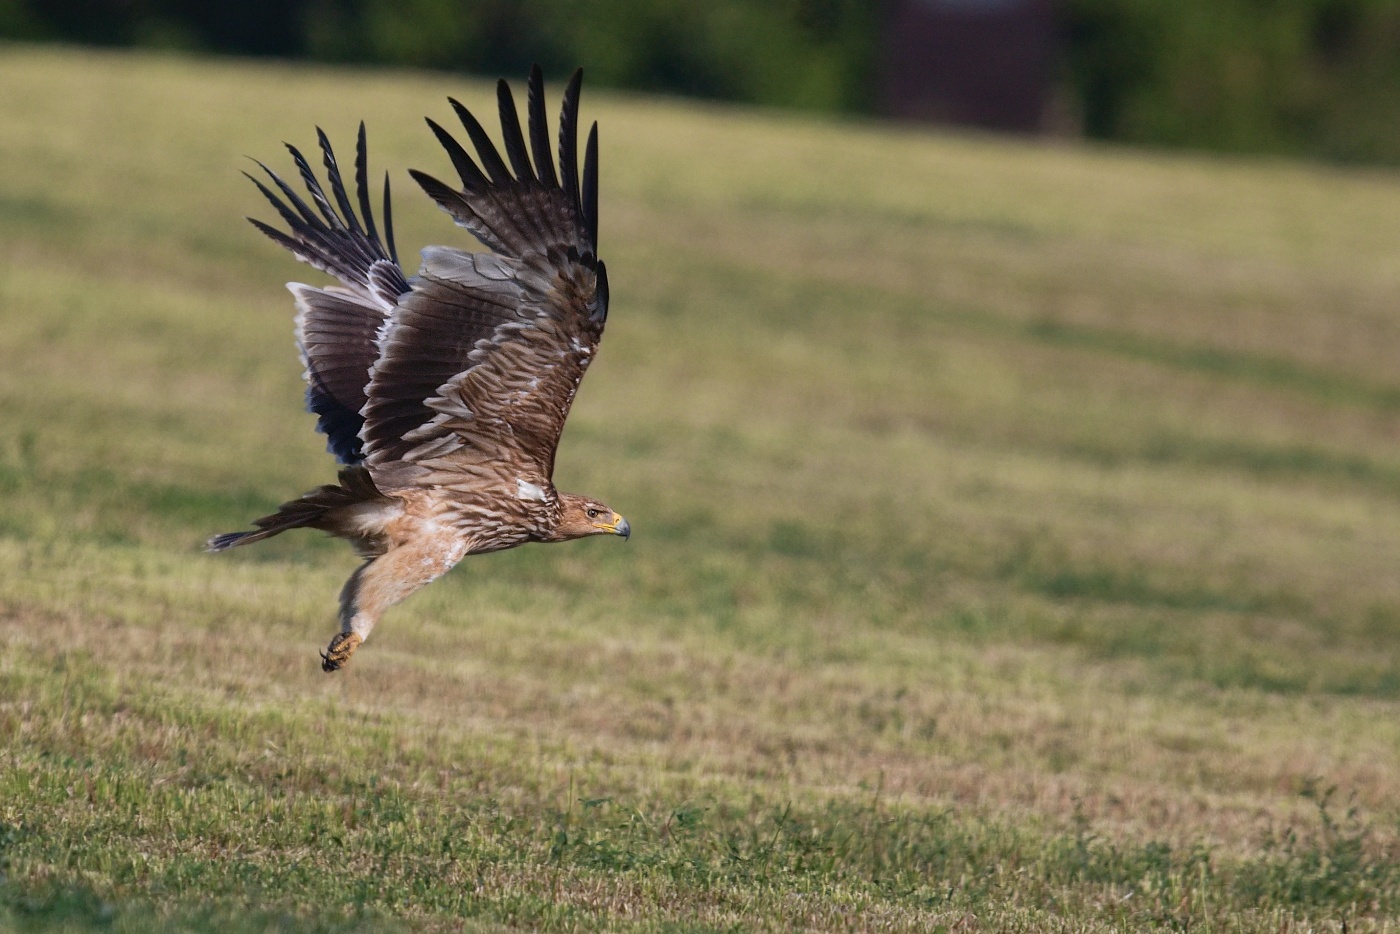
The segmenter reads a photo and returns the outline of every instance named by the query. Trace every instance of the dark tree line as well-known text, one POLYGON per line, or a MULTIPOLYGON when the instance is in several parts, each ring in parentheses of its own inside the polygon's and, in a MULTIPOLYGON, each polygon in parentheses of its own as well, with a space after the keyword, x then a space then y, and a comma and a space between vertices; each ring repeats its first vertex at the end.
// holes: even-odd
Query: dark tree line
POLYGON ((1067 90, 1080 112, 1085 133, 1091 137, 1232 151, 1279 152, 1350 161, 1400 162, 1400 0, 1066 0, 1064 18, 1067 90))
MULTIPOLYGON (((556 74, 583 62, 597 84, 791 107, 854 113, 872 112, 878 97, 885 6, 876 0, 209 0, 0 0, 0 38, 173 48, 193 51, 405 66, 520 76, 535 61, 556 74)), ((1059 0, 1055 99, 1067 125, 1095 138, 1235 151, 1285 152, 1334 159, 1400 162, 1400 0, 1059 0)))

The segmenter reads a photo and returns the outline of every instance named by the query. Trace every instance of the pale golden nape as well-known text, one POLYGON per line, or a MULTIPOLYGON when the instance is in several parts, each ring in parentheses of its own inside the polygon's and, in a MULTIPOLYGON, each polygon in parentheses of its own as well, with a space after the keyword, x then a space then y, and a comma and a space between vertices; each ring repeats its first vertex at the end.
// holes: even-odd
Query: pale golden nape
POLYGON ((601 502, 579 495, 560 492, 559 496, 560 518, 551 541, 565 541, 594 535, 607 534, 618 535, 625 539, 630 537, 630 525, 626 519, 601 502))

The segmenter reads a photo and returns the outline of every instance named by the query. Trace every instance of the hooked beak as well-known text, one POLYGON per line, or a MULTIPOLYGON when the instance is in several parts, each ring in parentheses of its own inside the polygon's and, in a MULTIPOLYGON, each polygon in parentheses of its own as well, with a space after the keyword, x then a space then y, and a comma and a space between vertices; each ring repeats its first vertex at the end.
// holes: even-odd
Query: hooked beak
POLYGON ((608 522, 593 522, 592 526, 599 531, 617 535, 626 539, 630 537, 630 525, 626 519, 614 512, 608 522))

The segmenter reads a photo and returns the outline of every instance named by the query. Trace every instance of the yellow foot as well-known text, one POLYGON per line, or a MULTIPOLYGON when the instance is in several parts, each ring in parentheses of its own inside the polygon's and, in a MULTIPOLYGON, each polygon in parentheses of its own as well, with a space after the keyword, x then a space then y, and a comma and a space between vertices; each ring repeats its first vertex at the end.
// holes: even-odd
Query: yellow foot
POLYGON ((326 651, 321 653, 323 671, 328 672, 336 671, 343 667, 363 641, 362 637, 352 632, 340 632, 332 639, 326 651))

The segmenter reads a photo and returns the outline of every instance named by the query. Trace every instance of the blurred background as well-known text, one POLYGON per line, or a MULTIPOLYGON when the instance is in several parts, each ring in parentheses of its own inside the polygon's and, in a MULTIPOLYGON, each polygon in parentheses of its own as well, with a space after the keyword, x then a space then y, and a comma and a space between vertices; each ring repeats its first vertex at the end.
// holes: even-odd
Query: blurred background
POLYGON ((830 112, 873 114, 1128 142, 1234 151, 1301 154, 1335 160, 1400 161, 1400 4, 1389 0, 868 0, 479 0, 254 0, 240 4, 182 0, 0 0, 0 38, 85 43, 517 75, 537 61, 553 74, 586 62, 595 85, 830 112))

